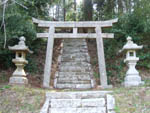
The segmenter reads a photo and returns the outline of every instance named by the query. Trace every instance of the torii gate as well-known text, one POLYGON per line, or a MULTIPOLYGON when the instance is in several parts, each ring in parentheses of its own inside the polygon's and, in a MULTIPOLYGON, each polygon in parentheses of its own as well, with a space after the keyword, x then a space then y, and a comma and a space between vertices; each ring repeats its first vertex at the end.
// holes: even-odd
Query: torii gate
POLYGON ((52 59, 53 50, 54 38, 96 38, 97 45, 98 59, 99 66, 100 80, 101 86, 105 88, 108 87, 107 77, 106 70, 105 59, 104 55, 103 38, 114 38, 114 34, 112 33, 102 33, 102 28, 111 27, 112 27, 113 23, 115 23, 119 20, 117 19, 116 19, 105 21, 97 21, 73 22, 63 22, 57 21, 59 22, 49 21, 44 21, 33 18, 33 22, 38 24, 39 27, 49 28, 49 32, 47 33, 37 33, 37 37, 40 38, 48 38, 47 48, 45 64, 44 73, 43 87, 49 88, 50 86, 51 71, 52 59), (73 33, 55 33, 55 28, 71 28, 73 29, 73 33), (95 32, 97 33, 78 33, 78 28, 95 28, 95 32))

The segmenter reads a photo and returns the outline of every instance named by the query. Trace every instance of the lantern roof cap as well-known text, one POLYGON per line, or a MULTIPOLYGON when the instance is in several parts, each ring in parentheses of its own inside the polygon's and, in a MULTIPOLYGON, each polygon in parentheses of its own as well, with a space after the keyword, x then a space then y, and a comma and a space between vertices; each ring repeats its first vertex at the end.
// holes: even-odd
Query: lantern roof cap
POLYGON ((30 53, 34 53, 30 50, 29 50, 28 46, 26 46, 25 42, 26 40, 24 36, 22 36, 18 39, 20 40, 18 44, 18 45, 11 46, 7 47, 10 49, 8 50, 17 51, 24 51, 30 53))
POLYGON ((129 36, 128 35, 127 42, 123 47, 123 50, 133 50, 142 49, 143 47, 144 46, 139 46, 133 42, 131 37, 129 36))

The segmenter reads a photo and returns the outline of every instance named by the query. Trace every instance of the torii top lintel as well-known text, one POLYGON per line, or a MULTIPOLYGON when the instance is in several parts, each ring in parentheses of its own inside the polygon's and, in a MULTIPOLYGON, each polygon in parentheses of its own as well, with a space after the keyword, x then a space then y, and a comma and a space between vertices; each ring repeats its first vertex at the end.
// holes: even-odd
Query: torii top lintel
MULTIPOLYGON (((33 18, 33 22, 37 24, 38 24, 39 27, 47 28, 54 27, 54 29, 57 28, 73 28, 73 34, 65 33, 61 34, 63 33, 54 33, 54 38, 96 38, 97 36, 97 34, 95 33, 77 33, 77 28, 85 27, 90 28, 95 27, 93 28, 99 27, 103 28, 108 27, 112 27, 113 23, 115 23, 119 20, 118 19, 114 19, 105 21, 81 21, 77 22, 71 21, 64 21, 66 22, 62 21, 46 21, 40 20, 33 18)), ((114 38, 114 34, 112 33, 101 33, 102 37, 105 38, 114 38)), ((45 38, 49 37, 49 33, 37 33, 37 38, 45 38)))
POLYGON ((66 22, 62 21, 46 21, 40 20, 33 18, 32 17, 33 22, 38 24, 39 27, 48 27, 52 26, 57 27, 98 27, 96 26, 105 27, 111 27, 113 23, 114 23, 118 22, 118 18, 116 19, 109 20, 105 21, 81 21, 77 22, 71 21, 64 21, 66 22))

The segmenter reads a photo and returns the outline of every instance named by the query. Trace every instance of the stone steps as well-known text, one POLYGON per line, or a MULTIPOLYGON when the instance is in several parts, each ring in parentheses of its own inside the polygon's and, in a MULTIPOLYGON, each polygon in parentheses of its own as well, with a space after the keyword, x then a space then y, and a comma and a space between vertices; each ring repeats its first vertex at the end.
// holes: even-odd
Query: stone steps
POLYGON ((56 76, 54 82, 54 87, 58 89, 88 89, 93 88, 95 84, 93 78, 93 73, 91 65, 89 62, 90 62, 90 57, 88 53, 87 45, 85 39, 65 39, 63 44, 63 48, 62 53, 59 60, 60 61, 59 64, 60 64, 58 69, 58 73, 56 73, 56 76))
POLYGON ((80 90, 87 89, 91 89, 92 88, 91 84, 80 84, 82 83, 78 84, 64 83, 57 83, 56 86, 58 89, 76 89, 80 90))
MULTIPOLYGON (((81 69, 81 68, 85 69, 89 68, 88 69, 90 68, 91 69, 90 65, 88 66, 89 65, 85 66, 80 63, 82 65, 78 66, 74 66, 76 65, 69 66, 68 64, 63 63, 59 66, 62 66, 59 68, 63 68, 66 69, 64 68, 77 69, 81 69)), ((79 65, 79 64, 78 63, 78 65, 79 65)))
POLYGON ((78 50, 80 52, 83 50, 88 50, 87 46, 81 46, 75 47, 72 46, 68 47, 64 47, 63 50, 68 51, 74 51, 78 50))
POLYGON ((61 72, 90 72, 91 71, 91 67, 87 67, 81 66, 83 67, 79 66, 81 67, 77 66, 79 67, 72 66, 68 67, 70 66, 61 66, 59 70, 61 72))
POLYGON ((74 47, 70 48, 65 47, 67 48, 65 49, 63 49, 63 54, 68 54, 81 53, 87 53, 88 51, 88 49, 84 47, 85 48, 78 48, 78 49, 74 47))
POLYGON ((46 101, 40 113, 115 113, 114 110, 115 106, 115 102, 114 97, 109 94, 113 92, 109 91, 79 91, 77 92, 47 92, 46 95, 46 101))
POLYGON ((91 58, 89 56, 85 54, 83 55, 77 55, 71 56, 73 55, 70 54, 62 56, 62 59, 78 59, 83 58, 81 59, 85 58, 88 59, 86 58, 91 58))
POLYGON ((70 45, 75 45, 73 46, 78 45, 86 45, 86 42, 84 38, 83 40, 81 39, 77 40, 73 39, 73 41, 67 40, 65 40, 65 44, 64 45, 66 44, 67 46, 70 45))
POLYGON ((79 72, 59 72, 58 71, 59 75, 63 75, 66 76, 64 75, 69 76, 69 75, 72 76, 78 76, 79 75, 80 76, 85 75, 85 76, 90 74, 94 74, 90 72, 81 72, 83 73, 79 72))
POLYGON ((104 98, 107 96, 105 95, 113 92, 111 91, 78 91, 74 92, 48 92, 46 93, 46 97, 52 99, 90 99, 93 98, 91 99, 100 98, 104 98))
POLYGON ((90 59, 88 58, 77 58, 73 59, 61 58, 61 62, 90 62, 90 59))
POLYGON ((66 56, 89 56, 88 53, 76 53, 70 54, 68 53, 64 54, 62 53, 63 56, 61 57, 66 56))
POLYGON ((81 59, 85 58, 87 59, 88 58, 89 59, 90 58, 88 54, 87 56, 87 53, 83 53, 79 54, 64 54, 63 56, 63 53, 61 58, 64 59, 80 59, 83 58, 81 59))
POLYGON ((66 54, 67 53, 68 54, 81 53, 87 53, 89 51, 86 49, 80 49, 72 50, 74 49, 69 49, 67 50, 63 50, 63 53, 66 54))
POLYGON ((92 67, 90 66, 92 65, 87 62, 61 62, 60 66, 65 66, 74 67, 72 66, 77 67, 86 67, 84 66, 88 67, 92 67))
POLYGON ((87 47, 88 46, 79 44, 77 45, 73 46, 75 45, 66 46, 65 45, 63 49, 65 50, 66 49, 75 49, 73 48, 79 49, 79 48, 83 49, 87 49, 87 47))
POLYGON ((60 76, 56 79, 59 81, 78 81, 76 80, 81 81, 90 81, 91 79, 91 77, 89 76, 68 76, 70 77, 66 76, 68 77, 64 76, 62 76, 58 75, 60 76))
POLYGON ((106 113, 106 108, 104 107, 96 107, 94 108, 51 108, 49 112, 50 113, 106 113))
POLYGON ((87 48, 87 46, 86 42, 76 44, 70 43, 66 43, 66 41, 63 45, 64 48, 71 47, 80 48, 84 47, 82 48, 87 48))
POLYGON ((71 80, 73 79, 65 80, 59 79, 56 81, 60 84, 91 84, 91 80, 71 80))

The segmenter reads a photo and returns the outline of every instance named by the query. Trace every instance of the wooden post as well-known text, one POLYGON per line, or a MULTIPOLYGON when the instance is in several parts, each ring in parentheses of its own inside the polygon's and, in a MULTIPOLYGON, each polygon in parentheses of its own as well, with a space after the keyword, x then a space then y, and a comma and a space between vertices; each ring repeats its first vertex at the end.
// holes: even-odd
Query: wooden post
POLYGON ((104 50, 103 41, 102 34, 102 30, 100 26, 97 26, 96 29, 97 39, 96 37, 97 47, 98 58, 99 68, 100 80, 101 86, 105 88, 108 87, 107 79, 106 68, 105 63, 104 50))
POLYGON ((55 30, 54 26, 51 26, 49 29, 49 33, 47 47, 46 58, 45 63, 44 74, 43 87, 48 88, 50 87, 50 83, 51 73, 52 57, 53 53, 54 37, 54 30, 55 30))

